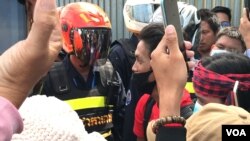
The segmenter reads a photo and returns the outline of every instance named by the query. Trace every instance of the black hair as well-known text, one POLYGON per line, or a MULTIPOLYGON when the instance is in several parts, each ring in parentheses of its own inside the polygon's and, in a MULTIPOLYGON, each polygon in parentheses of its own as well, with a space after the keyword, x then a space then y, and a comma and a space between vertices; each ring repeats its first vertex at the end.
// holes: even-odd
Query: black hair
POLYGON ((231 13, 231 9, 227 7, 221 6, 217 6, 212 9, 210 10, 215 13, 220 13, 218 12, 225 13, 228 17, 230 22, 231 20, 231 16, 232 18, 231 13))
POLYGON ((220 27, 220 24, 217 17, 216 17, 215 13, 212 12, 208 9, 202 8, 204 9, 200 9, 197 11, 197 15, 199 19, 200 17, 201 21, 204 21, 208 23, 210 27, 213 31, 215 34, 219 31, 220 27))
POLYGON ((144 41, 145 43, 149 45, 149 46, 148 50, 149 48, 150 53, 156 48, 158 44, 161 40, 164 34, 164 27, 162 23, 150 23, 150 24, 146 26, 140 31, 139 35, 139 39, 144 41))
POLYGON ((246 56, 242 54, 230 53, 223 53, 219 54, 215 54, 214 56, 206 57, 203 59, 202 60, 202 65, 209 70, 221 74, 230 74, 228 73, 235 74, 249 74, 250 72, 250 59, 246 56))

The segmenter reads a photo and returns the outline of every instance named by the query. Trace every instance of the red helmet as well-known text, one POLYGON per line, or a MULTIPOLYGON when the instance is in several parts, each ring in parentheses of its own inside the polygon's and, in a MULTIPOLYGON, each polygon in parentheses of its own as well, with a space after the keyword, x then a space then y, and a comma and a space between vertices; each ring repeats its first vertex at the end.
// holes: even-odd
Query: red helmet
POLYGON ((62 30, 63 40, 64 46, 63 44, 63 49, 68 53, 76 55, 80 60, 84 62, 85 65, 93 65, 97 59, 106 58, 108 53, 109 47, 111 43, 111 24, 109 19, 105 12, 97 5, 85 2, 77 2, 75 3, 71 3, 67 5, 61 10, 60 17, 60 21, 62 30))

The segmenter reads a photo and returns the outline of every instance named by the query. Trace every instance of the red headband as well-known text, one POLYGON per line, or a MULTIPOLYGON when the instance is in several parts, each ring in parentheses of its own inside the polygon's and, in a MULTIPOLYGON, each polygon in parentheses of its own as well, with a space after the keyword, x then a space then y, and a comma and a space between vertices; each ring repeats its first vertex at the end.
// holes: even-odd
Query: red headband
POLYGON ((201 62, 199 62, 194 71, 193 78, 193 80, 195 92, 201 95, 212 97, 222 98, 226 98, 227 104, 232 104, 233 100, 234 102, 234 97, 231 96, 233 92, 233 88, 236 81, 239 81, 238 89, 242 91, 245 91, 250 90, 250 74, 219 74, 212 71, 208 70, 202 66, 201 62))

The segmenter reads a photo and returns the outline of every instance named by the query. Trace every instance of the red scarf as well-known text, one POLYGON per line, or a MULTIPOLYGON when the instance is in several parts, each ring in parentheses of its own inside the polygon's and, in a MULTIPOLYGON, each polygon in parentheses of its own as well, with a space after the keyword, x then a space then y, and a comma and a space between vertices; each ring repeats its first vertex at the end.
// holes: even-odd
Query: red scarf
POLYGON ((201 95, 206 96, 213 97, 222 98, 226 99, 225 104, 230 105, 234 105, 233 87, 234 87, 236 81, 239 81, 238 89, 242 91, 249 91, 250 89, 250 73, 248 74, 219 74, 215 72, 208 70, 202 66, 201 62, 200 61, 194 71, 193 77, 193 81, 195 92, 201 95))

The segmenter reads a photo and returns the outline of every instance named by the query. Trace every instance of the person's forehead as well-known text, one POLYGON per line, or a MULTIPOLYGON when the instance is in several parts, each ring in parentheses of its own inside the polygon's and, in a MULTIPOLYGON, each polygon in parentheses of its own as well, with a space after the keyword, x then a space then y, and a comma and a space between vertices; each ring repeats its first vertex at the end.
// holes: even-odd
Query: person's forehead
POLYGON ((227 14, 222 12, 217 12, 216 15, 218 17, 219 21, 228 21, 229 23, 229 18, 227 14))
POLYGON ((149 51, 146 46, 147 44, 146 45, 144 41, 143 43, 142 39, 141 42, 140 40, 135 51, 136 58, 137 57, 141 57, 139 58, 143 57, 147 57, 149 52, 149 51))
POLYGON ((210 27, 207 21, 201 21, 200 26, 202 28, 210 28, 210 27))
POLYGON ((222 35, 222 36, 218 38, 217 42, 233 41, 236 42, 239 41, 239 42, 241 41, 235 38, 232 38, 226 35, 222 35))
POLYGON ((142 40, 140 40, 137 46, 136 50, 138 50, 140 52, 145 52, 143 53, 148 52, 149 52, 148 47, 148 45, 142 40))
POLYGON ((225 35, 221 36, 216 42, 216 44, 220 44, 224 46, 226 48, 237 48, 241 49, 242 48, 241 45, 241 41, 237 39, 229 37, 225 35))

